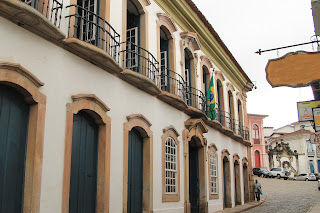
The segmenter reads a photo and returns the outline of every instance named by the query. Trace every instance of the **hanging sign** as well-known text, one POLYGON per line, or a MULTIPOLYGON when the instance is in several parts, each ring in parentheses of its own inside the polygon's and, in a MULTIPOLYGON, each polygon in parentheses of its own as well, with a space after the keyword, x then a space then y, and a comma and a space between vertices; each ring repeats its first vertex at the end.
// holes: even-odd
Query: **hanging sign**
POLYGON ((315 108, 320 107, 320 101, 309 101, 305 102, 299 102, 297 103, 298 111, 298 115, 299 121, 313 121, 313 114, 312 109, 315 108))
POLYGON ((310 135, 310 143, 313 144, 320 144, 320 132, 317 132, 310 135))
POLYGON ((320 131, 320 108, 313 108, 313 114, 314 124, 315 130, 316 132, 320 131))

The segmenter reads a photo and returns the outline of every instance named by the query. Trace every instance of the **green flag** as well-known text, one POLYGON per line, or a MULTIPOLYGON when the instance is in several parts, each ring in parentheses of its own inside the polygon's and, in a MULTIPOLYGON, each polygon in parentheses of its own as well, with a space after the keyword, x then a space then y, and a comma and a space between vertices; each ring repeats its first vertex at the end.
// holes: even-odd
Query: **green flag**
POLYGON ((209 110, 211 120, 214 120, 216 117, 216 108, 214 92, 214 87, 213 76, 212 76, 209 87, 207 95, 207 99, 209 99, 209 105, 210 103, 209 110))

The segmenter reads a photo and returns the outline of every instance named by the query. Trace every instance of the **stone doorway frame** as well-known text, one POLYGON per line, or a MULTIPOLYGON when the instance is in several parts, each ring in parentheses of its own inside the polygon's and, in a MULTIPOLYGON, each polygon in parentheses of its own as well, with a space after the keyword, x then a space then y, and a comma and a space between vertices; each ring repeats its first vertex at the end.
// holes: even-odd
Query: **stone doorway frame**
POLYGON ((199 192, 200 190, 199 196, 200 200, 199 201, 199 212, 208 213, 207 190, 207 177, 206 173, 207 169, 206 165, 207 141, 203 136, 203 133, 207 133, 208 129, 202 119, 190 119, 185 122, 185 128, 182 133, 183 140, 184 170, 184 179, 185 177, 184 186, 184 199, 185 197, 184 206, 184 212, 189 213, 191 212, 191 206, 189 198, 189 143, 193 137, 197 141, 199 158, 199 192))
POLYGON ((224 189, 224 183, 226 182, 227 199, 226 203, 228 204, 226 205, 225 206, 224 197, 224 191, 222 189, 223 194, 222 199, 223 197, 223 209, 227 208, 231 208, 232 207, 231 190, 231 177, 230 164, 230 160, 229 156, 230 154, 228 150, 227 149, 223 149, 221 153, 222 173, 222 183, 223 189, 224 189), (227 163, 226 168, 226 180, 225 182, 223 178, 224 176, 224 172, 223 168, 224 160, 225 158, 227 163))
POLYGON ((235 206, 237 205, 241 205, 242 203, 241 185, 241 181, 240 168, 241 165, 239 156, 238 154, 234 154, 233 156, 234 174, 234 181, 236 177, 237 184, 236 182, 237 187, 235 188, 234 195, 234 200, 235 206))

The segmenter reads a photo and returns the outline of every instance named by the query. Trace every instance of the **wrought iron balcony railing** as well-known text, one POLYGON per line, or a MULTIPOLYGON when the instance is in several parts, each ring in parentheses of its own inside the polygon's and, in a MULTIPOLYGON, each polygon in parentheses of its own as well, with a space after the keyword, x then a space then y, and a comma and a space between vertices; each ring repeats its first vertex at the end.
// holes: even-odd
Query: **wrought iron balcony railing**
POLYGON ((159 63, 153 55, 147 50, 131 42, 127 41, 120 44, 125 45, 125 48, 121 48, 123 49, 120 53, 122 60, 122 64, 125 68, 141 74, 147 77, 153 81, 156 85, 158 85, 159 79, 159 63))
MULTIPOLYGON (((249 130, 247 127, 243 126, 242 127, 242 123, 236 120, 231 117, 230 113, 229 113, 225 111, 221 110, 218 103, 216 103, 216 118, 215 120, 219 121, 222 125, 228 128, 229 128, 235 133, 242 136, 245 140, 249 140, 249 130)), ((207 115, 209 116, 209 110, 207 115)))
POLYGON ((19 0, 32 7, 38 11, 43 15, 51 22, 56 26, 59 28, 60 28, 61 16, 63 5, 59 1, 55 0, 19 0))
POLYGON ((120 45, 120 36, 110 24, 105 20, 98 15, 78 5, 70 5, 65 8, 70 8, 70 15, 67 15, 66 18, 69 19, 68 30, 68 37, 74 37, 91 44, 96 46, 105 51, 113 58, 119 63, 120 61, 119 57, 120 45))
POLYGON ((179 74, 166 68, 162 67, 161 68, 160 80, 161 90, 166 91, 173 94, 178 96, 185 100, 186 89, 185 88, 185 82, 182 76, 179 74))
POLYGON ((197 89, 190 86, 186 86, 186 101, 188 105, 196 108, 201 110, 202 111, 206 114, 207 110, 207 101, 205 96, 203 92, 197 89))

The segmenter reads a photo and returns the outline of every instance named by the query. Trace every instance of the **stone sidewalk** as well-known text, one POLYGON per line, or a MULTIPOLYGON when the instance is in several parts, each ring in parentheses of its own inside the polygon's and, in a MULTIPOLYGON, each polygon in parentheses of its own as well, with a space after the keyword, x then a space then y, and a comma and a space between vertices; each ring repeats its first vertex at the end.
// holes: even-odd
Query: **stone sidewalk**
POLYGON ((307 213, 319 213, 320 211, 320 201, 319 203, 310 208, 307 213))
MULTIPOLYGON (((262 205, 265 201, 265 199, 261 199, 258 203, 258 201, 248 202, 250 203, 245 203, 244 205, 240 205, 233 208, 229 208, 221 211, 217 211, 216 213, 234 213, 243 212, 256 207, 262 205)), ((312 213, 314 213, 313 211, 312 213)))

